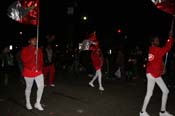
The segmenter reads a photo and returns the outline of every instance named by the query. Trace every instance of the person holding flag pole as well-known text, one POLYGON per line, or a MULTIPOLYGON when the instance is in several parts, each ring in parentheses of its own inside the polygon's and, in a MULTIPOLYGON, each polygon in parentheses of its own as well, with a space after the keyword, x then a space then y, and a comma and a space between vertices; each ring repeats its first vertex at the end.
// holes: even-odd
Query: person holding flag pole
POLYGON ((29 45, 23 48, 21 53, 21 57, 23 65, 23 71, 22 73, 26 83, 25 94, 26 104, 26 108, 29 110, 33 109, 30 101, 30 97, 32 88, 35 80, 37 87, 37 93, 36 102, 34 106, 37 109, 41 111, 43 111, 44 110, 40 102, 41 102, 41 100, 44 88, 44 78, 42 70, 43 70, 43 53, 41 48, 36 49, 37 39, 34 35, 34 37, 30 37, 28 43, 29 41, 29 45), (37 55, 37 60, 36 58, 37 55), (36 64, 37 61, 37 66, 36 64))
POLYGON ((26 106, 27 109, 31 111, 32 107, 30 100, 31 90, 35 80, 37 87, 37 95, 36 102, 34 106, 37 109, 41 111, 43 111, 44 110, 40 102, 41 102, 41 100, 44 88, 44 78, 42 70, 43 70, 43 54, 41 48, 38 48, 39 32, 39 0, 17 0, 9 6, 7 15, 12 19, 20 23, 25 24, 29 24, 36 26, 37 30, 37 35, 31 36, 29 39, 29 45, 23 48, 21 52, 21 57, 23 65, 23 70, 22 74, 25 80, 26 84, 25 92, 26 106))
POLYGON ((96 79, 98 79, 99 89, 100 91, 104 91, 104 88, 102 82, 102 69, 104 62, 104 58, 102 52, 100 48, 99 43, 96 36, 96 31, 95 31, 91 33, 89 39, 89 40, 93 42, 93 44, 91 44, 89 49, 91 50, 91 54, 90 55, 94 69, 95 69, 95 73, 93 77, 90 81, 89 84, 91 87, 95 87, 94 83, 96 79))
POLYGON ((147 107, 153 93, 153 91, 156 83, 158 85, 162 92, 161 111, 160 109, 159 116, 175 116, 171 114, 166 110, 166 106, 168 97, 169 90, 161 76, 164 73, 166 64, 163 63, 163 59, 164 55, 168 53, 168 51, 172 48, 174 41, 173 36, 173 32, 171 29, 168 40, 167 41, 165 46, 161 48, 160 46, 159 48, 159 37, 155 36, 151 38, 151 45, 149 48, 148 61, 146 70, 147 84, 147 89, 143 104, 142 108, 140 112, 140 116, 150 116, 146 111, 147 107))
POLYGON ((148 61, 146 70, 147 84, 147 89, 146 94, 144 99, 142 108, 139 114, 141 115, 139 116, 150 116, 146 111, 148 104, 153 93, 153 91, 156 83, 158 85, 162 92, 161 107, 161 109, 159 113, 159 116, 175 116, 171 114, 166 110, 167 99, 168 99, 169 90, 164 81, 161 75, 165 73, 166 65, 167 61, 168 53, 172 47, 174 42, 173 33, 174 21, 175 15, 175 1, 173 0, 167 0, 163 2, 161 1, 158 3, 152 0, 152 2, 157 8, 158 9, 170 15, 172 15, 172 19, 171 26, 169 33, 169 37, 164 47, 159 47, 159 37, 153 37, 151 40, 151 45, 149 48, 148 61), (165 55, 165 62, 163 62, 163 59, 165 55))
POLYGON ((93 45, 97 44, 96 35, 96 31, 92 30, 94 31, 89 31, 86 36, 82 42, 79 50, 80 58, 79 57, 80 61, 80 64, 82 64, 83 68, 84 66, 87 72, 89 77, 93 77, 93 75, 95 71, 92 64, 91 56, 91 52, 92 50, 90 48, 91 45, 93 45))

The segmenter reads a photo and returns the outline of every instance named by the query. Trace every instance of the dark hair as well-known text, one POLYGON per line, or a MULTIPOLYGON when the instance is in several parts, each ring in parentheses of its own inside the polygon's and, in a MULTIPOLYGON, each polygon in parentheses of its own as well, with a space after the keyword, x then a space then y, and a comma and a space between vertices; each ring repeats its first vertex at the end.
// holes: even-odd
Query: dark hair
POLYGON ((32 34, 27 37, 28 39, 29 40, 33 38, 34 38, 38 37, 34 34, 32 34))
POLYGON ((150 42, 152 42, 157 38, 159 38, 159 36, 157 35, 154 35, 150 36, 150 42))

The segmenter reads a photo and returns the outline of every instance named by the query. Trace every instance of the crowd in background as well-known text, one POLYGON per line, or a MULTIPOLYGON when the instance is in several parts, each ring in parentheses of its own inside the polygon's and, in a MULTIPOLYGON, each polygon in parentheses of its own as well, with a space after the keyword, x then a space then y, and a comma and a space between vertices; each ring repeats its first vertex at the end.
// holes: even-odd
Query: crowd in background
MULTIPOLYGON (((143 50, 141 46, 137 45, 133 47, 128 49, 123 45, 122 44, 119 48, 117 45, 115 50, 114 48, 110 54, 108 50, 102 50, 104 57, 104 64, 102 70, 104 80, 105 79, 117 80, 121 80, 132 81, 132 80, 142 78, 140 79, 145 79, 145 70, 147 59, 147 51, 143 50)), ((77 45, 76 47, 69 44, 65 45, 64 50, 58 46, 55 45, 54 41, 50 40, 50 45, 52 45, 54 51, 55 57, 55 70, 65 71, 72 72, 77 74, 81 72, 85 72, 88 76, 92 76, 94 72, 94 70, 90 65, 92 65, 90 60, 88 60, 89 58, 85 56, 85 57, 81 53, 78 47, 80 47, 77 45), (84 67, 83 63, 89 63, 89 67, 88 69, 84 67), (83 56, 83 59, 84 57, 86 62, 81 62, 83 56), (88 71, 89 69, 91 72, 90 74, 88 71)), ((7 72, 7 74, 13 74, 6 71, 9 71, 18 69, 19 74, 21 72, 21 68, 22 66, 19 58, 20 48, 13 50, 9 50, 9 46, 5 46, 1 51, 0 60, 1 58, 1 73, 2 71, 1 76, 3 74, 5 75, 1 77, 8 76, 3 72, 7 72), (16 68, 11 68, 7 69, 3 67, 6 65, 10 65, 7 63, 11 63, 10 62, 6 60, 10 60, 13 59, 13 64, 10 64, 11 66, 9 67, 18 67, 16 68), (9 54, 9 53, 12 55, 5 55, 6 53, 9 54)), ((165 75, 162 76, 168 76, 170 77, 166 80, 169 84, 169 86, 173 86, 174 82, 175 73, 175 60, 175 56, 174 47, 170 52, 168 58, 167 67, 167 71, 165 75)), ((1 79, 1 84, 4 83, 4 79, 2 78, 1 79)), ((43 44, 44 45, 40 47, 42 47, 45 45, 43 44)))

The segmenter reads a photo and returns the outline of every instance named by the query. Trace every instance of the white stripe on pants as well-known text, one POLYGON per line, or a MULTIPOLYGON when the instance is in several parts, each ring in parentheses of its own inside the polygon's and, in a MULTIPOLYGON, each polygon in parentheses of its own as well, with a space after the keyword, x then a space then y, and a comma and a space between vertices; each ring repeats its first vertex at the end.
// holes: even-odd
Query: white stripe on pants
POLYGON ((147 106, 153 93, 154 87, 155 87, 155 83, 157 83, 157 84, 161 90, 162 92, 161 108, 161 111, 166 111, 166 105, 169 91, 167 87, 162 78, 162 77, 155 78, 149 73, 146 74, 147 78, 147 91, 144 101, 142 109, 142 111, 146 111, 147 106))

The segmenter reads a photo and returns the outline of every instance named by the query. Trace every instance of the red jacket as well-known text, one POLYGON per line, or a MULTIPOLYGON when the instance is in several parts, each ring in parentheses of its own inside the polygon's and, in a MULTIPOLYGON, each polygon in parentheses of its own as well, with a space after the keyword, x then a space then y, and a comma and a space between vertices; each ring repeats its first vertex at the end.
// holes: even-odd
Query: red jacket
POLYGON ((41 74, 42 74, 43 64, 43 54, 41 49, 39 47, 38 50, 38 66, 37 64, 38 70, 36 68, 36 48, 30 45, 28 46, 23 48, 21 53, 21 57, 23 64, 23 73, 22 71, 23 76, 28 77, 34 78, 35 77, 41 74))
POLYGON ((96 51, 92 51, 91 55, 92 63, 94 67, 96 70, 101 69, 101 68, 103 64, 102 57, 99 55, 101 54, 96 51))
POLYGON ((154 46, 151 46, 149 49, 148 62, 146 71, 147 73, 151 73, 153 77, 154 76, 156 78, 160 77, 163 71, 164 66, 163 63, 163 57, 171 48, 173 44, 173 40, 174 42, 173 38, 169 38, 166 43, 166 45, 162 48, 154 46))

